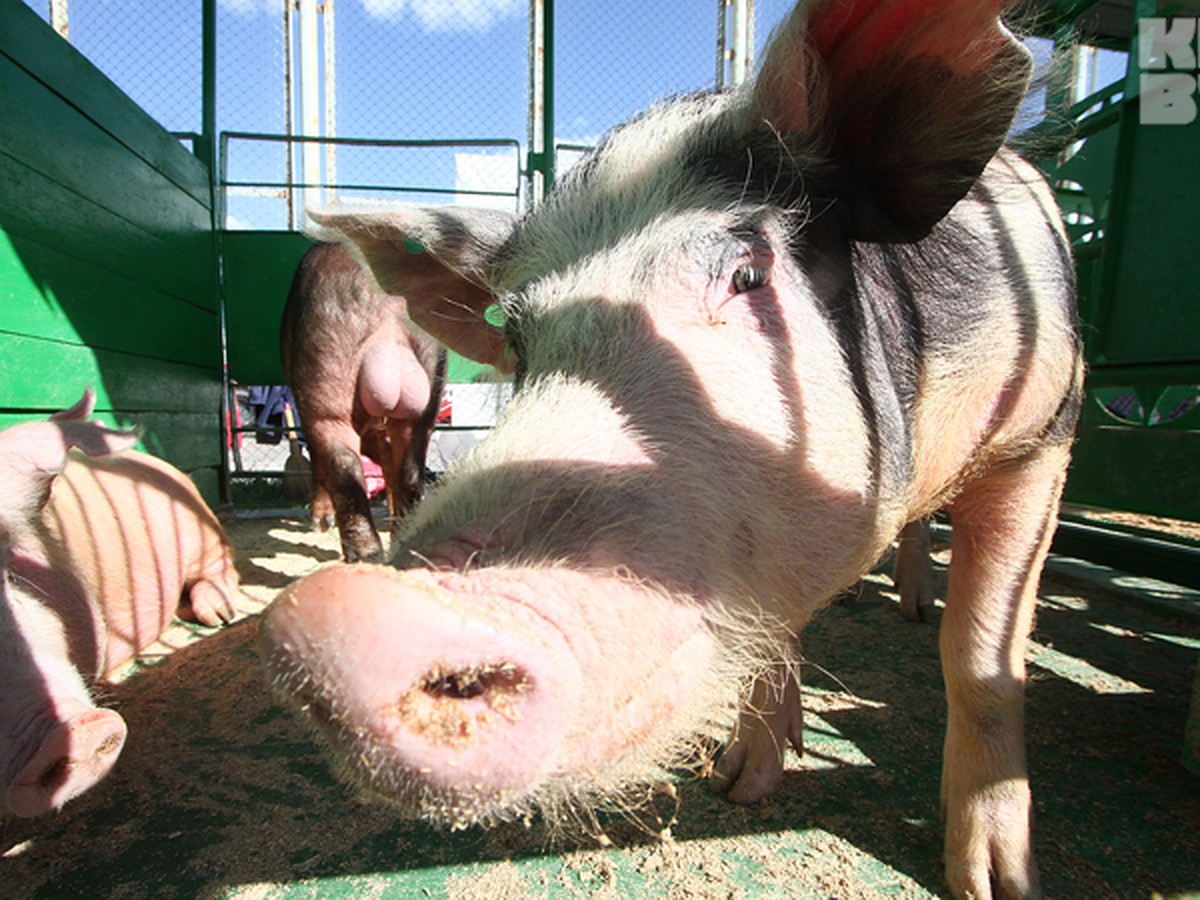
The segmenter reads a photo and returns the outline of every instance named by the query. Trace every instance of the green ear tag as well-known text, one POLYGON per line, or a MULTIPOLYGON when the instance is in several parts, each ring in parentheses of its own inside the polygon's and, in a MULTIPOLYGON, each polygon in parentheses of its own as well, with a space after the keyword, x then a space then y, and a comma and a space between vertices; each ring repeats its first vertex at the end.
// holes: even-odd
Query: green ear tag
POLYGON ((403 240, 403 248, 408 252, 414 254, 420 254, 426 251, 424 244, 414 237, 409 236, 405 236, 403 240))
POLYGON ((502 308, 497 304, 492 304, 485 309, 484 318, 487 323, 495 327, 503 327, 505 323, 505 317, 502 308))

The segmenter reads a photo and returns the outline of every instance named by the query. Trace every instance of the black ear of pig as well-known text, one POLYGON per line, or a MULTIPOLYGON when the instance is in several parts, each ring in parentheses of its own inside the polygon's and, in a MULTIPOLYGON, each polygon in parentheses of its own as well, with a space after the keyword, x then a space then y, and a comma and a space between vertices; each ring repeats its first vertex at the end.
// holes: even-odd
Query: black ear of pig
POLYGON ((921 0, 816 0, 799 5, 773 38, 754 88, 755 111, 778 133, 800 139, 829 159, 835 172, 827 198, 841 204, 853 239, 865 241, 918 241, 963 197, 1001 146, 1027 88, 1032 65, 1030 54, 998 20, 1004 0, 954 0, 942 4, 921 0))

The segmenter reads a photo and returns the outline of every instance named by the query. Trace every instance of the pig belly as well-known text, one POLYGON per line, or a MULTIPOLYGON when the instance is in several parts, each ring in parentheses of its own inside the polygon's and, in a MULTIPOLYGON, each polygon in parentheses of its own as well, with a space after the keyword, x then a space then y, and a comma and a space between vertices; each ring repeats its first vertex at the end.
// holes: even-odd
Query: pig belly
POLYGON ((233 619, 238 582, 231 549, 217 521, 187 477, 153 457, 131 451, 117 457, 92 458, 72 453, 61 475, 56 480, 42 519, 50 539, 91 597, 97 609, 95 645, 101 649, 98 668, 87 675, 102 676, 113 671, 159 637, 177 614, 211 626, 233 619))

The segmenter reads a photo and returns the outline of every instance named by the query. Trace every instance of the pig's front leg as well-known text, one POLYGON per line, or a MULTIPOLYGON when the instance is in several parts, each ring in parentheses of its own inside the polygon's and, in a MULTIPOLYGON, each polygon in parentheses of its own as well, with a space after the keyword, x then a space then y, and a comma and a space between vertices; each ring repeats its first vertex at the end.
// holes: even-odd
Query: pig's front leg
POLYGON ((1031 839, 1031 805, 1023 737, 1026 639, 1031 629, 1039 575, 1053 533, 1068 453, 1066 449, 1052 446, 986 476, 963 491, 952 507, 953 536, 948 595, 939 636, 948 710, 942 781, 942 803, 946 826, 945 861, 947 882, 956 896, 977 898, 1039 896, 1040 888, 1031 839))
POLYGON ((778 663, 755 681, 748 701, 742 711, 729 743, 721 755, 714 773, 715 786, 732 802, 748 804, 764 799, 776 790, 782 777, 784 754, 789 743, 798 753, 802 753, 802 731, 803 723, 798 669, 791 663, 778 663))

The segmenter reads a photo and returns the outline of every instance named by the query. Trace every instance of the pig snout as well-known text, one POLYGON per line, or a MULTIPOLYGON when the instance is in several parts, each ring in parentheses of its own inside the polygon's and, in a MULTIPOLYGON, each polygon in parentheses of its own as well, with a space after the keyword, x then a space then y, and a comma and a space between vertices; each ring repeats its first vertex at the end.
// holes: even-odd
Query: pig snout
POLYGON ((683 716, 710 666, 715 641, 695 608, 670 602, 633 583, 580 572, 514 569, 456 573, 357 565, 323 569, 289 587, 264 615, 259 644, 274 687, 305 712, 338 761, 341 775, 371 795, 393 802, 408 813, 453 827, 521 817, 580 795, 614 790, 624 781, 622 769, 645 755, 647 736, 679 732, 664 725, 683 716), (605 597, 604 615, 581 616, 578 597, 605 597), (634 617, 644 621, 641 630, 628 627, 634 617))
POLYGON ((66 803, 89 789, 105 777, 120 755, 127 735, 126 723, 118 713, 109 709, 99 709, 79 704, 68 704, 58 711, 48 727, 26 729, 30 733, 38 732, 45 735, 28 742, 34 745, 30 756, 6 782, 4 793, 5 806, 19 817, 31 817, 62 808, 66 803))

